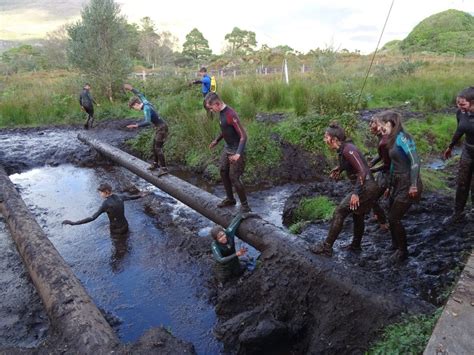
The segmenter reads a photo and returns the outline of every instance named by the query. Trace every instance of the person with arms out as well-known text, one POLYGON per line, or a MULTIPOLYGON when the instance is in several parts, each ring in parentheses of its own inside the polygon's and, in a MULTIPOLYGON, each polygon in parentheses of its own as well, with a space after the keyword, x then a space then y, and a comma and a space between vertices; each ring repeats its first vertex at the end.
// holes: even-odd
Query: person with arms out
POLYGON ((222 179, 226 193, 226 198, 219 203, 217 207, 224 207, 237 205, 233 193, 234 186, 241 203, 241 212, 246 213, 251 212, 243 184, 240 178, 244 171, 245 165, 245 155, 244 151, 247 140, 247 135, 245 130, 242 125, 236 112, 222 101, 216 93, 209 93, 206 97, 206 104, 212 112, 219 113, 219 117, 221 132, 219 136, 210 143, 209 148, 213 149, 223 138, 225 142, 225 146, 220 159, 220 175, 222 179))
POLYGON ((336 180, 340 178, 341 173, 345 171, 353 186, 352 190, 340 203, 334 212, 330 228, 327 237, 325 241, 313 244, 310 249, 313 253, 328 256, 332 256, 333 252, 333 246, 343 227, 344 221, 349 214, 352 214, 353 220, 353 238, 351 243, 345 248, 352 251, 361 251, 361 243, 365 227, 364 222, 365 214, 370 211, 377 197, 379 189, 373 178, 367 163, 362 154, 356 146, 346 139, 344 129, 333 122, 326 130, 324 137, 324 141, 330 149, 337 151, 338 157, 339 165, 331 171, 330 177, 336 180))
POLYGON ((408 255, 406 231, 401 221, 404 216, 412 204, 420 200, 423 188, 420 176, 420 160, 417 153, 416 146, 412 138, 404 129, 401 120, 401 115, 393 111, 385 111, 376 115, 377 119, 381 122, 383 135, 387 137, 387 146, 391 163, 390 170, 390 183, 387 192, 389 196, 389 212, 388 216, 390 231, 392 239, 392 247, 395 251, 391 258, 394 261, 402 261, 407 259, 408 255))
POLYGON ((89 83, 86 83, 84 86, 82 91, 79 97, 79 101, 81 108, 87 115, 87 119, 85 125, 84 123, 84 128, 86 129, 93 128, 94 116, 94 104, 98 105, 96 106, 100 106, 94 99, 90 91, 91 87, 89 83), (90 127, 89 125, 90 122, 90 127))
POLYGON ((215 269, 216 275, 219 282, 224 282, 233 277, 240 276, 243 271, 239 261, 239 257, 244 255, 248 249, 242 248, 236 251, 235 246, 235 234, 242 220, 242 215, 238 214, 231 222, 228 228, 224 230, 222 227, 218 226, 213 227, 210 234, 214 241, 212 243, 212 253, 216 262, 215 269))
POLYGON ((205 98, 209 93, 217 91, 216 90, 216 86, 215 79, 213 76, 212 78, 208 75, 206 67, 202 67, 199 71, 198 73, 201 78, 202 79, 195 80, 190 83, 190 85, 201 84, 201 92, 204 98, 203 102, 203 106, 209 116, 212 118, 212 111, 207 107, 205 98))
POLYGON ((129 84, 124 84, 124 89, 133 92, 136 96, 129 101, 129 107, 134 110, 143 111, 144 117, 144 121, 137 124, 133 124, 127 125, 127 128, 132 129, 147 126, 153 123, 155 130, 155 134, 153 144, 153 148, 154 162, 150 165, 149 170, 155 170, 160 168, 159 173, 160 175, 168 173, 168 167, 167 169, 163 148, 168 135, 168 127, 166 123, 159 115, 151 103, 146 99, 144 95, 134 88, 129 84))

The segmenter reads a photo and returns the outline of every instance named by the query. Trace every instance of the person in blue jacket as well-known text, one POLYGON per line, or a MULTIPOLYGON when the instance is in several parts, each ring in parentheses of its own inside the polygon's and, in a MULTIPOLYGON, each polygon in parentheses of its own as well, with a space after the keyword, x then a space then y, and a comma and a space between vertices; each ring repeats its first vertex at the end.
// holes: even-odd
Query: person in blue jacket
POLYGON ((408 258, 408 254, 406 232, 401 220, 412 204, 420 200, 423 188, 420 176, 420 160, 418 156, 415 143, 410 135, 404 131, 400 114, 391 110, 378 113, 375 117, 381 122, 383 135, 387 138, 387 146, 391 163, 390 168, 390 177, 389 188, 386 193, 390 197, 388 218, 392 241, 392 247, 395 251, 391 258, 394 261, 402 261, 408 258))
POLYGON ((203 67, 199 70, 199 75, 202 79, 195 80, 190 83, 190 85, 197 84, 201 84, 201 92, 203 96, 204 100, 203 102, 203 106, 206 111, 208 115, 212 117, 212 113, 207 106, 205 98, 211 91, 211 79, 207 72, 207 68, 203 67))

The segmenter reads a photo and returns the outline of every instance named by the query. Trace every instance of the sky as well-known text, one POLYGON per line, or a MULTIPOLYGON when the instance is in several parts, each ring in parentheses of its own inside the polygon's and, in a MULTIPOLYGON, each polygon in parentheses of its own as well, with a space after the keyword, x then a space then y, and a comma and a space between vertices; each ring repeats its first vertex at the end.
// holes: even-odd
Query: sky
MULTIPOLYGON (((256 32, 258 47, 265 43, 271 47, 279 45, 288 45, 298 51, 305 52, 315 48, 325 48, 359 50, 363 53, 369 53, 374 50, 393 0, 295 0, 289 1, 221 0, 214 2, 183 0, 160 1, 140 0, 116 0, 129 22, 139 22, 141 18, 148 16, 154 21, 159 31, 171 31, 183 43, 186 35, 194 28, 200 29, 214 53, 221 53, 225 45, 224 36, 235 27, 256 32)), ((0 39, 15 40, 43 37, 63 24, 79 19, 81 7, 88 1, 84 0, 0 0, 0 39)), ((457 9, 474 15, 474 0, 395 0, 381 44, 396 39, 404 39, 408 34, 420 21, 429 16, 448 9, 457 9)))

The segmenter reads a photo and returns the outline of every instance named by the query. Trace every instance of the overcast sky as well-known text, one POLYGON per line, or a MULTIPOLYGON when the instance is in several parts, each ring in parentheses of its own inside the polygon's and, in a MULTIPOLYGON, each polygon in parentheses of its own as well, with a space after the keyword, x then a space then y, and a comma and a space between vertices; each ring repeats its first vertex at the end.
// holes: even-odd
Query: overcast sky
MULTIPOLYGON (((220 53, 225 44, 224 36, 236 26, 242 29, 254 31, 257 36, 258 46, 265 44, 273 46, 285 44, 297 50, 304 52, 317 47, 324 48, 330 46, 337 49, 361 50, 364 54, 374 50, 392 0, 294 0, 290 1, 222 0, 211 2, 207 1, 175 0, 160 1, 140 0, 115 0, 122 6, 122 12, 130 22, 139 22, 140 18, 150 16, 160 30, 166 30, 175 34, 182 44, 186 34, 196 27, 203 33, 215 53, 220 53)), ((0 39, 19 39, 43 36, 63 23, 78 18, 81 6, 87 1, 81 0, 0 0, 0 39)), ((474 14, 474 0, 396 0, 381 44, 394 39, 403 39, 420 21, 429 16, 448 9, 455 9, 474 14)))

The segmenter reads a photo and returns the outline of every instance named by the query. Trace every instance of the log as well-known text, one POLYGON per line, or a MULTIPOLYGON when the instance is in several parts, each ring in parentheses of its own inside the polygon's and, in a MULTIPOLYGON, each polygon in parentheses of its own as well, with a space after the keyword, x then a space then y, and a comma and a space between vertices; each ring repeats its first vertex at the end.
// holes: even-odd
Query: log
POLYGON ((5 218, 13 239, 46 310, 51 322, 52 330, 76 353, 90 354, 107 352, 115 348, 119 343, 118 338, 71 269, 57 251, 31 213, 2 167, 0 167, 0 211, 5 218))

